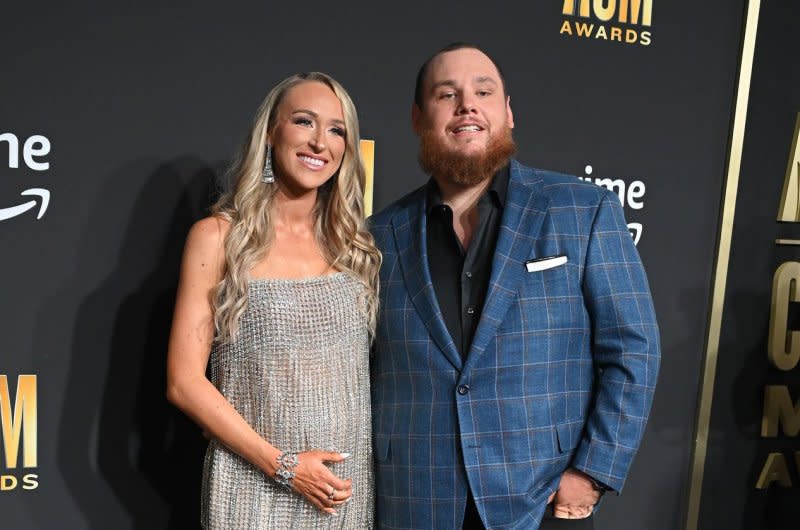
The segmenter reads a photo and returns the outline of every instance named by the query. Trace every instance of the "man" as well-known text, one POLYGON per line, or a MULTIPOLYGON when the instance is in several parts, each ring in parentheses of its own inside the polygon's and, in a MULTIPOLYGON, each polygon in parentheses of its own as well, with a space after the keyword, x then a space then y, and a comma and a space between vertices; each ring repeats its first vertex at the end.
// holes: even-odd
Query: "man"
POLYGON ((475 46, 454 43, 436 54, 420 68, 412 114, 413 127, 420 139, 420 164, 433 180, 370 219, 372 231, 383 254, 379 318, 373 363, 373 422, 376 464, 377 518, 379 528, 424 530, 470 529, 593 528, 591 513, 604 490, 620 491, 642 435, 651 404, 659 363, 658 332, 646 277, 625 222, 618 198, 607 190, 572 177, 526 167, 511 158, 516 148, 511 136, 514 120, 503 78, 495 62, 475 46))

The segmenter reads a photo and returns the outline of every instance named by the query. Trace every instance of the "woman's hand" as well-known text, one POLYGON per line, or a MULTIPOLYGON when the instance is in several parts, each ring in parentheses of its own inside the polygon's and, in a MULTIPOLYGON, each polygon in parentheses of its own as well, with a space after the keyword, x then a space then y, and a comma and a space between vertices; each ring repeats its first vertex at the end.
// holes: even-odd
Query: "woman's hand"
POLYGON ((325 463, 336 463, 344 460, 350 455, 346 453, 329 452, 316 449, 297 454, 298 463, 294 470, 295 475, 292 481, 292 487, 320 510, 329 514, 336 515, 335 507, 342 505, 349 500, 352 494, 352 481, 339 479, 328 467, 325 463))

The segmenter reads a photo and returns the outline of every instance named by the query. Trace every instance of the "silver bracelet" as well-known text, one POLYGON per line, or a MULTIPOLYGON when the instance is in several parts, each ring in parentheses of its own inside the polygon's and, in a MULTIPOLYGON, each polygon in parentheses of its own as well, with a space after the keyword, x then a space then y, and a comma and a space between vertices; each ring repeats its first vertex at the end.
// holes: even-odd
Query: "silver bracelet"
POLYGON ((278 467, 274 479, 277 483, 283 486, 288 490, 292 490, 292 482, 295 476, 294 468, 299 464, 298 453, 292 452, 283 452, 276 459, 278 467))

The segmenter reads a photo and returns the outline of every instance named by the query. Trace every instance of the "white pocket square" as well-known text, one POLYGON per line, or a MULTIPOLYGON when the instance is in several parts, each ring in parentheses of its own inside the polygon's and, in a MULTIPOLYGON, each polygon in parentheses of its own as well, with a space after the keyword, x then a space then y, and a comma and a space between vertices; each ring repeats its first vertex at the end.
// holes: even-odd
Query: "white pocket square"
POLYGON ((534 272, 546 270, 552 268, 566 264, 568 261, 567 255, 558 255, 552 256, 529 260, 525 264, 527 272, 534 272))

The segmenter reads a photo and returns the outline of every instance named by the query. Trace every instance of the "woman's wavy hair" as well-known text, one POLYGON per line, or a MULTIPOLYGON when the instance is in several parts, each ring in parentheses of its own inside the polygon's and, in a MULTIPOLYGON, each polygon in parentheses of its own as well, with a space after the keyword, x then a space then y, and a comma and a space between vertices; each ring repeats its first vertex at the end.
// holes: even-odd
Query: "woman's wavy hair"
POLYGON ((228 179, 232 185, 212 207, 212 214, 230 221, 230 229, 224 241, 224 275, 211 294, 216 340, 225 342, 234 340, 239 330, 240 319, 247 307, 249 272, 266 253, 274 236, 272 216, 276 184, 264 184, 262 177, 266 154, 267 137, 274 129, 280 104, 289 90, 305 82, 321 82, 333 91, 342 105, 345 124, 345 149, 340 168, 319 190, 313 213, 316 239, 326 259, 334 268, 351 274, 363 283, 362 306, 367 319, 370 336, 374 334, 378 300, 378 272, 382 257, 365 225, 363 195, 366 177, 360 154, 358 120, 354 104, 342 86, 327 74, 311 72, 294 75, 282 81, 269 92, 259 108, 248 137, 228 170, 228 179))

